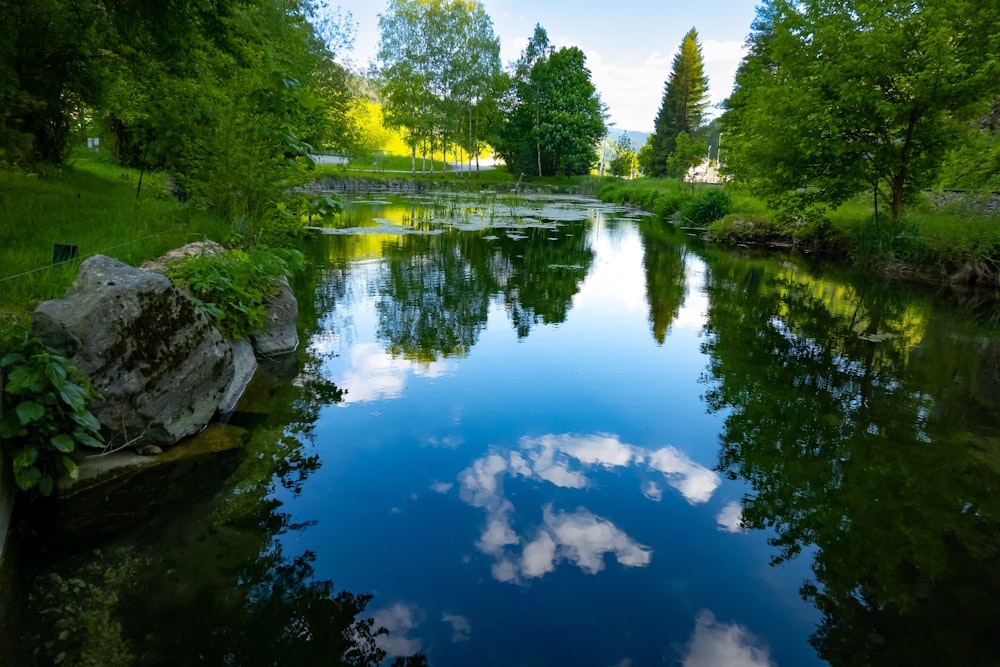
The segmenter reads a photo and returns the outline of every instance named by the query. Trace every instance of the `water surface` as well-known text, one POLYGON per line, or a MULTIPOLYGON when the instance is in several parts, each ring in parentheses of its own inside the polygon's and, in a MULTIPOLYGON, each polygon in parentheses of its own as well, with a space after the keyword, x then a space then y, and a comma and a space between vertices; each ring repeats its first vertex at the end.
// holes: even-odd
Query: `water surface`
MULTIPOLYGON (((111 618, 110 642, 129 664, 317 664, 349 649, 355 665, 421 654, 433 665, 728 665, 989 664, 995 657, 1000 452, 997 448, 1000 348, 992 319, 917 288, 867 280, 787 258, 756 257, 693 245, 652 219, 586 199, 440 195, 382 198, 353 199, 336 228, 326 229, 306 250, 316 269, 299 282, 303 348, 291 364, 262 371, 227 428, 243 442, 235 472, 223 474, 199 502, 159 511, 115 539, 46 566, 74 596, 74 576, 87 614, 111 618)), ((71 637, 54 642, 78 652, 87 642, 71 637)))

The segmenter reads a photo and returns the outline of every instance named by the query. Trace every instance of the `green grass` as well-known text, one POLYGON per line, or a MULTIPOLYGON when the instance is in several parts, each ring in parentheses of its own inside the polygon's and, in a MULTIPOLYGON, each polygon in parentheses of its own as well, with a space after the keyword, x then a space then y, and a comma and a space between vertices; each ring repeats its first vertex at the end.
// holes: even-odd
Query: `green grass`
POLYGON ((204 239, 225 240, 230 234, 230 226, 218 218, 176 200, 167 193, 163 174, 143 174, 137 197, 140 172, 118 167, 102 156, 81 150, 61 169, 49 167, 30 171, 0 170, 0 320, 23 319, 38 302, 62 296, 75 277, 79 264, 90 255, 104 254, 134 265, 190 241, 204 239), (54 244, 75 245, 79 250, 77 259, 53 266, 54 244))
MULTIPOLYGON (((370 163, 362 163, 343 165, 316 165, 315 170, 317 177, 326 176, 334 178, 349 177, 376 179, 388 179, 425 182, 433 185, 440 184, 444 187, 476 190, 492 187, 510 188, 519 182, 518 177, 501 165, 494 169, 482 169, 477 173, 474 167, 472 172, 460 171, 446 171, 442 176, 439 161, 435 162, 435 172, 421 174, 419 158, 416 173, 410 173, 410 156, 388 156, 383 169, 374 168, 370 163)), ((544 177, 540 178, 526 175, 519 180, 524 188, 551 189, 561 192, 569 191, 591 194, 596 193, 599 186, 605 179, 596 176, 544 177)))
MULTIPOLYGON (((880 210, 877 222, 870 196, 860 195, 834 209, 792 215, 773 210, 763 201, 741 189, 726 185, 730 200, 729 213, 707 226, 705 234, 709 240, 730 245, 748 244, 789 246, 824 254, 861 267, 885 272, 918 275, 932 281, 957 280, 1000 287, 1000 212, 989 213, 988 198, 974 193, 962 196, 934 193, 917 199, 906 208, 900 221, 894 223, 885 211, 880 210)), ((638 179, 632 182, 606 178, 598 193, 599 198, 616 203, 634 205, 656 214, 662 219, 672 219, 684 224, 676 215, 700 197, 707 186, 699 186, 692 195, 690 185, 668 179, 638 179)))

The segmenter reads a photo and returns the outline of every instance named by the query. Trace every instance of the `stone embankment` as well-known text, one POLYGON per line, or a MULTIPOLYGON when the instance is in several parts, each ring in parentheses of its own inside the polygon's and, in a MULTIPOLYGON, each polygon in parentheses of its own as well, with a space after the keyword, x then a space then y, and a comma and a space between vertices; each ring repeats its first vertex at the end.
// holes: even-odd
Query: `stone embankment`
POLYGON ((383 177, 343 176, 339 177, 325 176, 302 187, 303 192, 347 194, 356 193, 393 193, 406 194, 433 191, 467 191, 471 188, 488 190, 498 192, 515 192, 523 194, 593 194, 578 186, 561 186, 551 185, 535 186, 519 182, 481 184, 474 180, 452 176, 442 180, 410 180, 388 176, 383 177))

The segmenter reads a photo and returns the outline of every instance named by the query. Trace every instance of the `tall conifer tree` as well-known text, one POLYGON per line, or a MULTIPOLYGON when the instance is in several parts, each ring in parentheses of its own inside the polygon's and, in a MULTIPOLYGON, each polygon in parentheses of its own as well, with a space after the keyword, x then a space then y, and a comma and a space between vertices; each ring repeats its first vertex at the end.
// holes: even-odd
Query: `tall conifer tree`
POLYGON ((642 152, 648 164, 643 165, 650 176, 661 176, 674 175, 669 173, 667 159, 675 151, 677 135, 685 133, 693 139, 697 137, 702 125, 705 110, 708 104, 708 80, 703 71, 702 57, 696 29, 692 28, 683 38, 680 50, 674 58, 671 72, 665 84, 663 99, 655 121, 654 132, 649 139, 649 150, 642 152))

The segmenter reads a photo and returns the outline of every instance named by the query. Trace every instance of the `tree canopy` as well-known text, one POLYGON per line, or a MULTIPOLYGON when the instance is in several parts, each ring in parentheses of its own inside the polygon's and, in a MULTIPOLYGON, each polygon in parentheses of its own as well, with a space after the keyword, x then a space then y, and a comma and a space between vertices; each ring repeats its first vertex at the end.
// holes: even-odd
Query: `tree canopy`
POLYGON ((760 8, 747 44, 748 51, 737 72, 735 90, 727 102, 726 127, 727 144, 726 161, 735 177, 774 201, 796 209, 818 203, 836 205, 866 189, 887 206, 896 221, 911 193, 932 183, 950 142, 995 93, 998 70, 995 17, 1000 16, 1000 3, 932 0, 867 3, 856 0, 770 0, 760 8))
POLYGON ((647 175, 681 177, 689 167, 687 154, 681 159, 669 160, 676 150, 678 135, 685 134, 690 141, 697 142, 700 136, 705 110, 708 104, 708 79, 703 70, 701 50, 696 29, 692 28, 684 37, 672 64, 672 68, 664 87, 663 99, 654 124, 654 133, 648 138, 648 149, 642 152, 643 166, 647 175))
POLYGON ((536 26, 535 32, 514 68, 510 93, 505 100, 504 117, 495 140, 495 148, 513 173, 535 174, 539 176, 587 174, 598 161, 597 144, 606 133, 606 109, 593 85, 583 52, 577 47, 551 48, 544 28, 536 26))
POLYGON ((348 73, 334 61, 328 45, 351 33, 348 25, 318 21, 317 7, 308 0, 224 0, 208 3, 183 0, 169 3, 93 0, 65 3, 54 0, 0 0, 5 32, 4 46, 0 46, 0 161, 16 164, 42 160, 61 164, 73 143, 82 143, 83 132, 104 135, 121 164, 143 168, 167 168, 174 172, 185 196, 196 197, 228 217, 257 217, 278 196, 297 157, 303 157, 312 145, 348 141, 352 131, 347 113, 351 88, 348 73))
POLYGON ((500 73, 499 42, 494 34, 491 20, 480 2, 457 0, 391 0, 378 21, 381 35, 378 57, 385 101, 386 121, 393 127, 402 130, 411 150, 414 172, 417 147, 425 157, 428 149, 460 145, 470 152, 478 152, 481 142, 479 131, 480 122, 494 104, 500 73))

